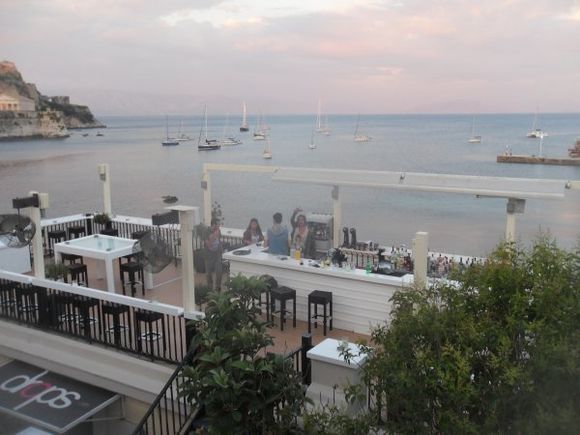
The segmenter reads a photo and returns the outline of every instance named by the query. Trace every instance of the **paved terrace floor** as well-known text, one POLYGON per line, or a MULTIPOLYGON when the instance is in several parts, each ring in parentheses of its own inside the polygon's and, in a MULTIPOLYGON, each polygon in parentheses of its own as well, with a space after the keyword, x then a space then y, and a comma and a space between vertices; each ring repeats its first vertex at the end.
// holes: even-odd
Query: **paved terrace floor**
MULTIPOLYGON (((158 274, 153 275, 154 288, 145 291, 145 295, 142 295, 139 287, 136 297, 182 307, 181 271, 179 265, 171 264, 158 274)), ((306 322, 297 320, 296 328, 293 328, 291 319, 285 323, 284 331, 280 331, 279 318, 274 318, 274 325, 268 328, 269 334, 273 337, 274 345, 266 351, 284 354, 294 350, 300 346, 302 335, 308 333, 308 326, 306 322)), ((327 331, 327 337, 323 335, 322 326, 319 322, 318 328, 312 327, 313 346, 319 343, 325 338, 332 338, 354 342, 362 340, 369 340, 369 336, 335 328, 327 331)), ((85 257, 84 261, 87 266, 89 286, 92 288, 106 291, 106 282, 103 262, 85 257)), ((122 295, 122 290, 117 261, 114 260, 115 288, 118 293, 122 295)), ((195 274, 195 285, 205 285, 206 281, 205 274, 195 274)), ((223 286, 225 286, 227 277, 224 273, 223 286)), ((127 295, 130 296, 130 289, 127 287, 127 295)), ((46 262, 53 261, 47 257, 46 262)), ((266 320, 265 313, 262 318, 266 320)))

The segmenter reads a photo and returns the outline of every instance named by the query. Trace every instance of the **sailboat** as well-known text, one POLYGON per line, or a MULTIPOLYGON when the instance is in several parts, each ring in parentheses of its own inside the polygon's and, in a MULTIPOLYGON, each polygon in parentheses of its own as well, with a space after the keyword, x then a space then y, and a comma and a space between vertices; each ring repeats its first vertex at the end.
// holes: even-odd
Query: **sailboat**
POLYGON ((207 132, 208 134, 207 117, 207 105, 205 105, 204 114, 204 122, 200 131, 200 134, 198 138, 198 150, 203 151, 216 150, 221 148, 221 146, 216 139, 208 139, 207 132), (202 139, 202 134, 203 136, 203 142, 202 139))
POLYGON ((468 143, 480 143, 481 141, 481 136, 479 135, 475 135, 475 116, 473 116, 472 123, 471 135, 468 141, 468 143))
POLYGON ((183 121, 180 121, 180 126, 179 128, 177 137, 175 138, 178 142, 182 142, 191 140, 192 138, 182 132, 183 125, 183 121))
POLYGON ((268 128, 264 126, 262 116, 263 115, 259 114, 257 119, 256 128, 253 134, 253 139, 256 140, 265 140, 266 138, 266 132, 268 128))
POLYGON ((169 137, 168 120, 168 116, 166 116, 166 139, 161 142, 162 146, 174 146, 179 145, 179 143, 175 138, 171 138, 169 137))
POLYGON ((538 117, 538 113, 539 109, 537 106, 536 111, 534 117, 532 128, 527 134, 526 136, 529 138, 537 138, 546 137, 547 135, 546 133, 541 130, 543 129, 537 128, 538 117))
POLYGON ((262 154, 263 159, 268 159, 266 160, 272 159, 272 153, 270 147, 269 140, 267 140, 262 154))
POLYGON ((222 146, 234 146, 242 144, 241 140, 229 134, 229 112, 226 116, 226 121, 223 132, 222 137, 222 139, 218 143, 222 146))
POLYGON ((315 131, 318 133, 326 135, 330 135, 330 130, 328 127, 328 118, 326 114, 325 118, 325 122, 323 123, 322 113, 321 108, 321 101, 319 98, 318 105, 318 109, 316 123, 316 127, 315 131))
POLYGON ((360 113, 357 118, 357 122, 354 134, 354 142, 367 142, 372 141, 372 137, 359 131, 360 115, 360 113))
POLYGON ((249 127, 247 121, 247 115, 246 104, 247 103, 243 102, 243 113, 242 122, 240 128, 239 127, 240 132, 247 132, 249 131, 249 127))
POLYGON ((316 149, 316 145, 314 141, 314 131, 311 136, 311 141, 308 147, 310 148, 308 149, 312 149, 310 150, 316 149))

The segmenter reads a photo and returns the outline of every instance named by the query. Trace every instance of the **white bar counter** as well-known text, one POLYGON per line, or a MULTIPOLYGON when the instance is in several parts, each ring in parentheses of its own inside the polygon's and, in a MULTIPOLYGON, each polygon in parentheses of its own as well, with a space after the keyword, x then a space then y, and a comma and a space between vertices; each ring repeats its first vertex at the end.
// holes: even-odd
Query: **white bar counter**
POLYGON ((333 293, 333 327, 358 333, 369 335, 372 327, 386 322, 390 319, 391 305, 389 301, 396 291, 413 284, 413 276, 409 274, 402 277, 397 277, 375 274, 367 274, 363 269, 351 270, 335 267, 315 267, 316 261, 302 259, 303 264, 293 258, 268 254, 263 252, 263 248, 252 245, 250 254, 244 255, 236 255, 232 252, 224 253, 223 258, 230 261, 230 273, 232 277, 240 273, 245 276, 251 276, 267 274, 273 276, 280 286, 286 286, 296 290, 297 301, 297 319, 307 321, 307 302, 308 294, 315 290, 329 291, 333 293))

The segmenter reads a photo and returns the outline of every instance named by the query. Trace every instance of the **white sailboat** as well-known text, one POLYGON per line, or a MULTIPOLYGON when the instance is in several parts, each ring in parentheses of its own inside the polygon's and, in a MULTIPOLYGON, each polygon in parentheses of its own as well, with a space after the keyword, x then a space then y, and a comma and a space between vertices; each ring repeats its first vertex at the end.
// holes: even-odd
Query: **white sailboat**
POLYGON ((169 135, 168 121, 168 117, 166 114, 166 139, 161 142, 162 146, 174 146, 179 145, 179 142, 174 138, 170 138, 169 135))
POLYGON ((372 141, 372 137, 359 131, 360 115, 360 113, 357 118, 357 122, 354 134, 354 142, 367 142, 372 141))
POLYGON ((267 140, 262 154, 263 159, 269 160, 272 159, 272 154, 270 146, 269 140, 267 140))
POLYGON ((529 138, 540 138, 545 137, 548 135, 546 133, 541 130, 543 129, 537 128, 538 116, 539 109, 537 106, 536 111, 534 117, 532 128, 527 134, 526 136, 529 138))
POLYGON ((318 133, 326 135, 330 135, 330 130, 328 126, 328 116, 326 115, 323 123, 321 100, 319 98, 318 103, 318 109, 316 121, 316 126, 315 130, 317 134, 318 133))
POLYGON ((269 129, 264 125, 263 121, 262 116, 263 115, 259 114, 257 120, 256 127, 253 134, 253 139, 256 140, 266 140, 266 131, 269 129))
POLYGON ((198 140, 198 150, 201 151, 217 150, 221 148, 221 146, 216 139, 209 139, 208 136, 207 113, 207 105, 205 105, 204 112, 204 122, 202 126, 198 140))
POLYGON ((183 125, 183 121, 180 121, 180 126, 179 128, 177 137, 175 139, 179 142, 183 142, 191 140, 192 138, 182 132, 183 125))
POLYGON ((473 116, 472 123, 471 135, 468 141, 468 143, 480 143, 481 141, 481 136, 475 134, 475 116, 473 116))
POLYGON ((239 130, 241 131, 239 132, 247 132, 249 131, 249 127, 247 121, 247 113, 246 104, 247 103, 243 102, 243 113, 242 122, 239 130))
POLYGON ((308 149, 312 149, 310 150, 316 149, 316 145, 314 141, 314 131, 311 136, 311 141, 308 147, 310 148, 308 149))
POLYGON ((224 129, 222 135, 222 139, 218 142, 222 146, 234 146, 242 144, 241 140, 240 140, 234 136, 229 134, 229 112, 226 116, 226 121, 224 127, 224 129))

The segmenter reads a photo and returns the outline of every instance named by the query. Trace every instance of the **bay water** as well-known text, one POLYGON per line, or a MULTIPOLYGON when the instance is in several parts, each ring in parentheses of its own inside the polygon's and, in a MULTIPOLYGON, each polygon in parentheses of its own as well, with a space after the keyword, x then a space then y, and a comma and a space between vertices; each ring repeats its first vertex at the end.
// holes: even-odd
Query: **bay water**
MULTIPOLYGON (((76 130, 65 140, 26 140, 0 143, 0 213, 13 213, 11 199, 35 190, 50 193, 49 217, 102 210, 102 192, 96 164, 108 163, 111 168, 113 213, 146 217, 164 211, 163 195, 177 195, 180 204, 202 206, 201 171, 204 162, 301 167, 435 173, 549 179, 580 180, 580 167, 535 165, 498 164, 495 157, 510 147, 513 154, 539 154, 539 140, 524 137, 532 126, 533 114, 485 114, 476 117, 476 133, 482 136, 482 143, 469 143, 472 115, 361 115, 359 130, 373 137, 372 142, 354 143, 353 138, 357 115, 329 115, 330 136, 313 134, 315 115, 268 116, 272 161, 263 161, 262 152, 265 142, 252 140, 252 126, 249 133, 239 133, 240 119, 230 118, 230 132, 242 140, 242 145, 209 152, 198 152, 197 142, 203 120, 200 116, 170 116, 169 121, 170 134, 184 133, 195 139, 173 147, 161 147, 161 141, 165 136, 165 117, 98 117, 109 127, 101 131, 104 136, 96 136, 97 130, 76 130), (313 135, 316 149, 308 149, 313 135)), ((354 187, 341 189, 343 204, 343 225, 357 228, 358 240, 371 240, 389 245, 410 244, 415 231, 429 231, 431 250, 469 255, 484 255, 505 235, 506 199, 478 199, 469 195, 416 192, 354 187)), ((317 212, 332 212, 331 187, 274 182, 266 174, 214 173, 212 177, 212 198, 220 203, 227 227, 245 228, 252 217, 258 217, 263 229, 270 225, 272 213, 281 211, 286 222, 295 207, 317 212)), ((568 191, 565 200, 527 200, 524 214, 517 216, 517 238, 526 244, 541 230, 550 232, 564 248, 570 248, 577 243, 580 232, 580 191, 568 191)), ((539 126, 550 135, 543 141, 543 155, 564 158, 580 132, 580 114, 548 114, 540 117, 539 126)), ((221 138, 226 124, 226 116, 209 116, 209 137, 221 138)))

